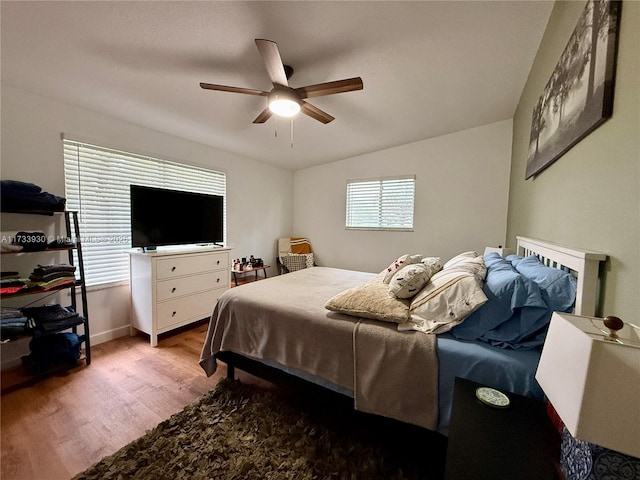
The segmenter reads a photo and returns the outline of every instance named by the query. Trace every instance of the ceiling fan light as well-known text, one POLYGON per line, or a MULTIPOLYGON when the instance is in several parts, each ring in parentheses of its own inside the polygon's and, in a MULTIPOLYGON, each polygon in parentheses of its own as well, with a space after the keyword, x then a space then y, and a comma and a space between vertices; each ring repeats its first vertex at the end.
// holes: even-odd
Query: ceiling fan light
POLYGON ((301 108, 299 102, 292 100, 288 98, 284 98, 276 96, 274 99, 269 102, 269 110, 273 113, 279 116, 284 117, 291 117, 295 115, 299 112, 301 108))

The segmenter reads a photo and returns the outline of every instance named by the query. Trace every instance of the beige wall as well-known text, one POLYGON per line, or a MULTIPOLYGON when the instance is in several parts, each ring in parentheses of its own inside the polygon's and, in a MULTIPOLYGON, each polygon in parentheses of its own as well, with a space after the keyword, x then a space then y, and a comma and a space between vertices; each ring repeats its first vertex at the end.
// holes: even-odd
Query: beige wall
POLYGON ((294 217, 292 234, 310 237, 320 265, 374 272, 382 270, 397 256, 406 253, 420 253, 448 259, 462 251, 471 250, 483 251, 486 245, 504 244, 506 237, 506 224, 512 125, 511 119, 435 138, 412 143, 319 166, 296 171, 294 179, 294 217), (414 232, 368 231, 345 230, 346 180, 416 174, 414 232))
POLYGON ((610 258, 606 265, 602 307, 598 313, 602 315, 616 315, 633 322, 639 322, 640 302, 640 121, 640 2, 630 1, 623 2, 613 116, 534 179, 524 180, 532 110, 569 38, 586 3, 569 1, 556 3, 514 117, 512 162, 507 234, 512 246, 516 235, 532 236, 574 247, 605 252, 610 258))

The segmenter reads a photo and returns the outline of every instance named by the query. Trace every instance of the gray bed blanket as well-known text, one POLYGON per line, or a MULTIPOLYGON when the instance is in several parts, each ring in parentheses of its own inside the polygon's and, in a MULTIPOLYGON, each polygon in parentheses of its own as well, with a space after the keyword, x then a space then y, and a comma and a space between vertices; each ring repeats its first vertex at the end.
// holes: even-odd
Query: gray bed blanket
POLYGON ((395 324, 373 321, 359 324, 359 318, 327 311, 323 306, 327 300, 345 289, 360 285, 373 278, 375 274, 324 267, 314 267, 229 289, 220 297, 214 309, 199 363, 208 375, 212 375, 217 368, 215 356, 218 352, 229 351, 308 374, 354 393, 355 408, 434 429, 436 424, 429 419, 437 417, 437 362, 434 337, 420 332, 397 332, 395 324), (417 375, 425 371, 431 371, 431 375, 417 375), (429 404, 421 403, 428 398, 429 404))
POLYGON ((418 334, 414 331, 399 332, 394 325, 364 319, 358 322, 354 330, 354 335, 355 409, 362 411, 387 416, 409 423, 436 430, 438 417, 438 385, 435 334, 418 334))

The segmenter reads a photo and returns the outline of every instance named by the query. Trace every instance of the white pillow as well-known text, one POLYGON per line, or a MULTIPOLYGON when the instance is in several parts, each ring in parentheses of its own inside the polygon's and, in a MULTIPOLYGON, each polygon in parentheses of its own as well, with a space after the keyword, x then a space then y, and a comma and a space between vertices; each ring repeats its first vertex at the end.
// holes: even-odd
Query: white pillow
POLYGON ((469 260, 470 259, 475 258, 479 256, 477 252, 473 251, 468 251, 459 254, 453 257, 444 264, 443 268, 445 269, 454 265, 457 263, 469 260))
POLYGON ((410 322, 403 326, 399 326, 399 330, 419 330, 424 332, 437 334, 445 332, 464 321, 464 319, 488 301, 477 279, 472 275, 461 273, 451 273, 447 275, 442 275, 434 282, 435 275, 428 284, 413 300, 410 306, 410 322))
POLYGON ((383 282, 386 284, 389 284, 394 275, 401 269, 407 265, 419 263, 423 257, 422 255, 418 254, 406 254, 401 256, 392 262, 386 269, 380 272, 384 274, 383 282))
POLYGON ((485 279, 487 270, 483 257, 479 256, 475 257, 469 257, 460 259, 454 263, 447 262, 442 270, 435 275, 449 273, 460 273, 473 275, 479 282, 483 281, 485 279))
POLYGON ((484 260, 474 252, 466 252, 455 257, 445 264, 444 268, 433 275, 428 283, 413 299, 410 306, 410 319, 416 329, 430 333, 442 333, 461 323, 471 313, 488 301, 481 287, 486 271, 484 260))
POLYGON ((431 273, 427 266, 420 263, 409 265, 401 269, 394 275, 389 284, 389 295, 393 297, 405 299, 412 298, 426 285, 429 280, 431 273))

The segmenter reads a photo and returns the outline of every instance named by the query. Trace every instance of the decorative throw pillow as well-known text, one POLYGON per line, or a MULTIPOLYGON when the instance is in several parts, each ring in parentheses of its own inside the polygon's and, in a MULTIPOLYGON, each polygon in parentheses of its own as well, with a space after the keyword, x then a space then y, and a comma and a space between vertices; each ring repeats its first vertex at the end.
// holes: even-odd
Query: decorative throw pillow
POLYGON ((314 254, 312 253, 310 253, 305 255, 306 257, 306 264, 307 268, 313 267, 315 264, 314 254))
POLYGON ((312 252, 311 254, 289 254, 281 256, 282 262, 287 269, 291 272, 296 271, 313 266, 314 261, 312 252))
POLYGON ((402 324, 409 320, 409 301, 392 297, 388 293, 388 285, 383 282, 383 275, 382 273, 375 278, 364 284, 346 290, 336 295, 327 301, 325 306, 328 310, 353 316, 402 324))
POLYGON ((389 284, 392 278, 399 270, 408 265, 413 264, 419 263, 422 259, 422 255, 418 254, 406 254, 401 256, 394 261, 383 271, 384 275, 383 281, 385 284, 389 284))
POLYGON ((424 257, 421 261, 422 264, 426 266, 429 271, 429 278, 439 271, 443 268, 440 257, 424 257))
POLYGON ((406 299, 414 297, 427 283, 431 276, 431 272, 428 267, 421 263, 409 265, 401 269, 394 275, 389 284, 389 295, 399 298, 406 299))

